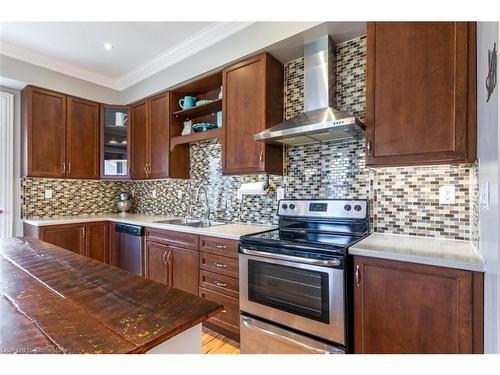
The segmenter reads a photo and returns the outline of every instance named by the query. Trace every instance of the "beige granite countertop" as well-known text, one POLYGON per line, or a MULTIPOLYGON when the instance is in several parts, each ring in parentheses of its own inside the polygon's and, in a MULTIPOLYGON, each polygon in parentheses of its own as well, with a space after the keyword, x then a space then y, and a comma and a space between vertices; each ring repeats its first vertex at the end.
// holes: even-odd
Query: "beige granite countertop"
POLYGON ((409 262, 475 271, 484 272, 484 262, 481 256, 470 241, 464 241, 432 238, 390 234, 374 233, 349 248, 349 254, 409 262))
POLYGON ((87 222, 104 221, 108 221, 139 225, 154 228, 165 229, 182 232, 210 236, 238 240, 241 236, 265 231, 277 228, 270 226, 253 224, 231 223, 223 225, 206 228, 196 228, 184 226, 155 223, 155 221, 176 218, 173 216, 162 216, 129 214, 104 214, 89 216, 85 215, 79 216, 68 216, 52 218, 32 219, 24 219, 24 223, 35 226, 44 226, 87 222))

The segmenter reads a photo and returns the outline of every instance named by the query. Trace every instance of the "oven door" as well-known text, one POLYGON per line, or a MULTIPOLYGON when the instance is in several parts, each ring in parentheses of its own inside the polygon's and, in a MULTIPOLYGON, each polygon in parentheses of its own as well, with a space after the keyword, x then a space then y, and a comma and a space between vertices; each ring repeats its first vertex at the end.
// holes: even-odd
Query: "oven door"
POLYGON ((345 330, 345 322, 344 269, 307 264, 244 254, 239 254, 240 279, 240 309, 245 312, 265 319, 342 345, 346 345, 345 330))

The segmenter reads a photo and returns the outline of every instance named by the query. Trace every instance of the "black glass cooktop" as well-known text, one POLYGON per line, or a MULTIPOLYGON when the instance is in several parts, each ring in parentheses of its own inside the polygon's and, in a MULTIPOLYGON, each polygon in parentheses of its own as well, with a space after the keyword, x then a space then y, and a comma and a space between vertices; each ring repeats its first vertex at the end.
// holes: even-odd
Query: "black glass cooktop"
POLYGON ((339 252, 344 253, 347 249, 350 246, 364 237, 359 235, 349 234, 340 234, 313 232, 308 232, 281 230, 278 229, 241 237, 242 243, 255 245, 302 249, 306 249, 330 252, 339 252))

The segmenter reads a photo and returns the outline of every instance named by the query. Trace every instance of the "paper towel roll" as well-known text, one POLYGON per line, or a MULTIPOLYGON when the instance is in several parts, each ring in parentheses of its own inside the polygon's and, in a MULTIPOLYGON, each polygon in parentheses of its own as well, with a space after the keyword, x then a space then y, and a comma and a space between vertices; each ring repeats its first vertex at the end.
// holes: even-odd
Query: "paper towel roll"
POLYGON ((239 187, 238 193, 241 195, 263 195, 267 194, 268 188, 266 185, 266 182, 256 182, 252 183, 247 183, 241 184, 240 189, 239 187))

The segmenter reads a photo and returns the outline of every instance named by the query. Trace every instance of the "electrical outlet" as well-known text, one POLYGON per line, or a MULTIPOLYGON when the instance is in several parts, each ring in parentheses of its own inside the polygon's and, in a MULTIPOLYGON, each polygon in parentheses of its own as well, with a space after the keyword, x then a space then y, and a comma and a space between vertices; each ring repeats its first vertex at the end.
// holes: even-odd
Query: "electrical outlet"
POLYGON ((489 182, 486 182, 480 185, 480 194, 479 198, 481 207, 485 209, 489 209, 490 207, 490 201, 489 182))
POLYGON ((284 199, 285 195, 285 189, 283 188, 280 188, 276 189, 276 200, 278 201, 284 199))
POLYGON ((439 203, 442 204, 455 204, 455 186, 453 185, 444 185, 439 187, 439 203))
POLYGON ((51 189, 46 189, 44 195, 46 200, 47 199, 52 199, 53 197, 53 190, 51 189))
POLYGON ((177 190, 177 197, 178 199, 182 199, 183 195, 183 194, 182 190, 177 190))
POLYGON ((156 198, 157 196, 157 191, 158 190, 154 189, 152 191, 152 198, 156 198))

